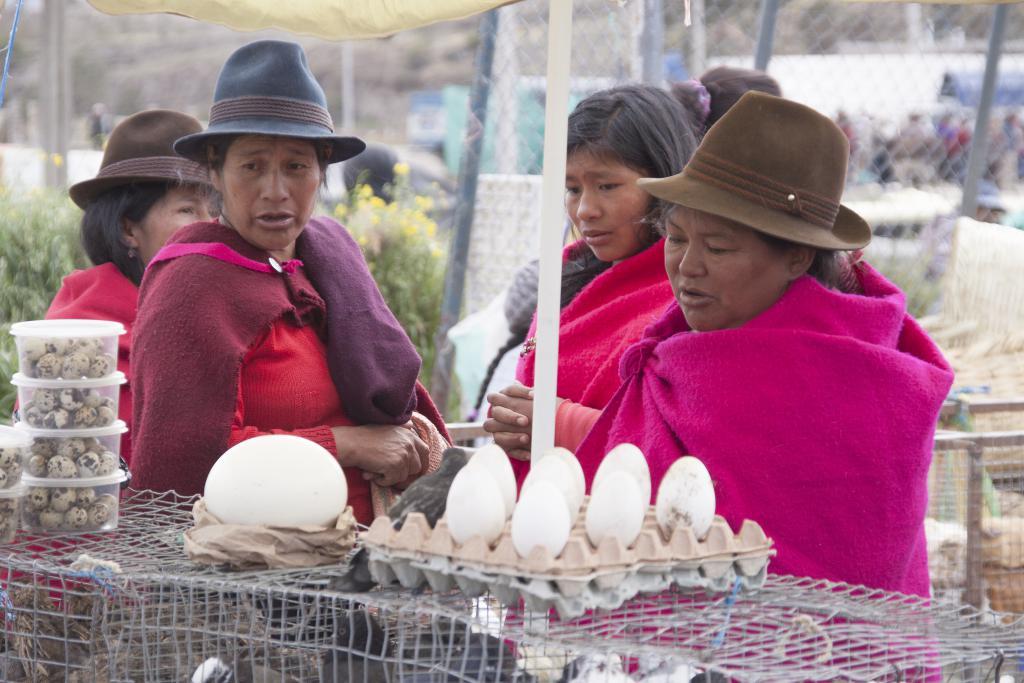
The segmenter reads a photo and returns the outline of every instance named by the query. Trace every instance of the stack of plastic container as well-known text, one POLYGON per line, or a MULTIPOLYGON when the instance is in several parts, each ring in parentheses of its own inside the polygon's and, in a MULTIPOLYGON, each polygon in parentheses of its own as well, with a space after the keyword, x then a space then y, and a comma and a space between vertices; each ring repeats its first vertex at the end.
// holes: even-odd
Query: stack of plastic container
POLYGON ((120 387, 127 380, 116 364, 118 337, 126 332, 120 323, 90 320, 47 320, 16 323, 10 330, 16 339, 20 370, 11 380, 18 390, 20 420, 14 428, 29 437, 29 450, 23 463, 25 492, 21 505, 22 527, 32 532, 92 532, 113 529, 117 525, 119 485, 127 478, 120 466, 120 437, 128 428, 117 418, 120 387))

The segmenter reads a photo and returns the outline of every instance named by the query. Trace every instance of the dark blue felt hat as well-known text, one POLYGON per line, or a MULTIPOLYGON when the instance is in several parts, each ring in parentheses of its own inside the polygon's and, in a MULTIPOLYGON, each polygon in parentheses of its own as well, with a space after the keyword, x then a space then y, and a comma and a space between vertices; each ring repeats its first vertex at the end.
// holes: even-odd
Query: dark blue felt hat
POLYGON ((206 164, 205 143, 215 137, 249 134, 290 137, 331 144, 332 151, 327 163, 340 162, 355 156, 365 149, 365 143, 358 138, 335 135, 333 124, 322 88, 309 69, 305 55, 300 45, 289 42, 266 40, 251 43, 239 48, 228 58, 218 78, 208 126, 205 131, 180 138, 174 144, 175 151, 182 156, 206 164))

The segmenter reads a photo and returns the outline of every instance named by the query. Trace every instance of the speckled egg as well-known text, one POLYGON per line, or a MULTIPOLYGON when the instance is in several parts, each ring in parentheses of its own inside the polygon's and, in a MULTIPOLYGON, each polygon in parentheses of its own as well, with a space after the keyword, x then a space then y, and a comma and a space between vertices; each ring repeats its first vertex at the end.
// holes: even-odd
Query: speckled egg
POLYGON ((102 396, 98 393, 89 391, 85 393, 82 399, 84 405, 93 408, 98 408, 104 404, 102 396))
POLYGON ((51 493, 49 506, 52 510, 63 513, 67 511, 77 501, 77 492, 75 488, 67 487, 61 487, 59 488, 54 488, 51 493))
POLYGON ((6 447, 4 448, 0 448, 0 468, 5 469, 9 468, 13 464, 20 461, 22 454, 22 449, 15 447, 6 447))
POLYGON ((43 419, 43 426, 49 429, 63 429, 69 427, 71 418, 70 414, 66 411, 58 408, 47 413, 43 419))
POLYGON ((99 463, 96 467, 95 472, 95 476, 106 476, 115 472, 119 466, 119 458, 113 453, 109 451, 104 451, 99 457, 99 463))
POLYGON ((72 340, 65 338, 51 338, 46 340, 46 349, 48 353, 62 356, 68 353, 71 348, 72 340))
POLYGON ((89 523, 89 513, 86 509, 77 506, 73 506, 66 511, 64 517, 64 524, 73 529, 80 529, 86 527, 89 523))
POLYGON ((96 454, 91 452, 87 452, 77 458, 76 463, 79 477, 84 478, 99 476, 96 474, 99 469, 101 464, 101 458, 96 454))
POLYGON ((48 412, 58 407, 59 403, 58 391, 42 388, 38 388, 33 391, 32 398, 32 405, 44 412, 48 412))
POLYGON ((50 509, 40 511, 39 516, 39 524, 42 528, 51 530, 56 529, 62 526, 64 521, 64 514, 63 512, 50 509))
POLYGON ((61 408, 70 411, 76 410, 83 405, 80 391, 73 389, 62 389, 59 394, 59 403, 61 408))
POLYGON ((114 513, 115 507, 105 502, 98 501, 89 507, 89 519, 91 525, 98 528, 101 527, 111 520, 114 513))
POLYGON ((61 479, 78 477, 78 469, 74 461, 69 458, 62 456, 55 456, 48 461, 47 466, 47 476, 50 478, 57 478, 61 479))
POLYGON ((107 426, 113 423, 117 418, 116 413, 111 406, 103 405, 96 409, 95 426, 107 426))
POLYGON ((62 376, 66 379, 73 379, 85 377, 89 375, 91 363, 90 355, 80 352, 73 352, 64 357, 62 365, 62 376))
POLYGON ((69 347, 69 352, 81 352, 88 356, 94 355, 102 350, 102 342, 99 338, 91 337, 73 339, 69 347))
POLYGON ((26 499, 30 508, 34 510, 40 510, 44 509, 49 505, 50 493, 49 489, 44 487, 35 487, 28 490, 26 499))
POLYGON ((21 480, 23 468, 20 462, 14 462, 6 469, 7 479, 7 487, 11 487, 19 483, 21 480))
POLYGON ((57 454, 61 456, 69 458, 73 460, 77 458, 81 455, 86 452, 86 448, 85 441, 80 438, 70 438, 62 441, 57 448, 57 454))
POLYGON ((47 458, 57 454, 58 442, 60 440, 48 438, 36 438, 34 441, 31 449, 33 453, 43 456, 47 458))
POLYGON ((8 475, 6 471, 0 469, 0 489, 8 488, 8 475))
POLYGON ((95 409, 84 405, 74 412, 73 418, 73 422, 76 427, 85 428, 96 426, 98 418, 98 411, 104 408, 95 409))
POLYGON ((112 356, 108 354, 99 354, 91 360, 88 373, 90 377, 95 378, 105 377, 114 371, 116 363, 112 356))
POLYGON ((35 366, 36 376, 43 379, 56 379, 60 376, 62 369, 62 362, 60 357, 53 353, 46 353, 37 362, 35 366))
POLYGON ((44 340, 36 337, 27 337, 21 342, 20 347, 21 355, 24 360, 33 363, 39 360, 47 351, 46 345, 44 340))
POLYGON ((84 487, 77 490, 76 505, 87 508, 91 506, 97 499, 96 493, 94 488, 84 487))
POLYGON ((36 477, 42 477, 46 476, 47 470, 47 458, 42 455, 35 455, 31 456, 28 462, 28 471, 31 476, 36 477))

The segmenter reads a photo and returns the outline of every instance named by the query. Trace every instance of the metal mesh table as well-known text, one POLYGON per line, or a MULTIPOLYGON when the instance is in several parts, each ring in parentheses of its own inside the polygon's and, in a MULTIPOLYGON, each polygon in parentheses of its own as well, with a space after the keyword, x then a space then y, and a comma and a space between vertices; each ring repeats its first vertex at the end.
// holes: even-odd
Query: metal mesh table
POLYGON ((438 594, 391 590, 346 595, 325 588, 344 567, 236 572, 195 565, 184 556, 180 536, 191 524, 192 498, 134 491, 124 503, 119 527, 115 532, 16 539, 3 558, 4 590, 0 594, 6 651, 0 670, 2 680, 135 681, 187 681, 202 662, 216 656, 236 670, 236 680, 323 681, 557 681, 571 661, 580 681, 688 681, 696 671, 715 672, 738 681, 871 680, 983 680, 1014 670, 1024 647, 1024 622, 867 588, 775 575, 756 593, 669 592, 637 598, 618 609, 569 620, 500 605, 491 598, 470 599, 457 592, 438 594), (72 566, 81 555, 116 563, 120 571, 72 566))

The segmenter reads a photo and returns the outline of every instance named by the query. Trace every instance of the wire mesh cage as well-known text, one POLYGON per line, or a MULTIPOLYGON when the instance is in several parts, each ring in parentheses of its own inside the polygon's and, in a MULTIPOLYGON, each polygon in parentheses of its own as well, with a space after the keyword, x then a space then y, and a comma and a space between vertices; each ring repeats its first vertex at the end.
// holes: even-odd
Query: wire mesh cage
POLYGON ((343 568, 231 572, 191 564, 182 553, 181 533, 190 526, 191 499, 145 492, 130 495, 118 529, 107 534, 18 539, 5 556, 3 680, 60 681, 595 681, 689 681, 694 675, 715 673, 738 681, 859 680, 979 680, 1013 668, 1024 638, 1024 625, 971 610, 863 588, 790 577, 772 577, 758 593, 669 592, 638 598, 615 610, 564 621, 548 614, 529 612, 520 605, 502 606, 489 596, 471 600, 458 592, 439 594, 389 590, 343 595, 325 587, 343 568))

